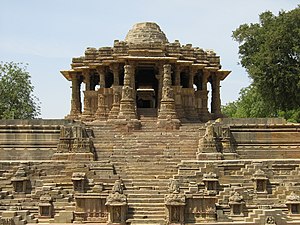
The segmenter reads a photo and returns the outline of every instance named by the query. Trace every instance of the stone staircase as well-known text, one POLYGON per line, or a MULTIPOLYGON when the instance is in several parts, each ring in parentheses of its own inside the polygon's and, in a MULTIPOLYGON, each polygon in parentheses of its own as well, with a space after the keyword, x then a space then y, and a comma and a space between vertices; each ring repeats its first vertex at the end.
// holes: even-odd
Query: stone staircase
POLYGON ((128 199, 128 221, 132 224, 165 224, 165 211, 164 198, 167 193, 168 187, 170 180, 178 171, 178 164, 183 160, 193 160, 196 158, 199 136, 204 133, 204 128, 203 124, 183 124, 179 130, 170 132, 157 130, 153 121, 142 121, 143 126, 141 130, 127 133, 122 133, 114 130, 112 126, 106 124, 95 126, 91 126, 94 132, 94 144, 97 154, 98 160, 107 160, 114 165, 116 174, 122 179, 125 185, 125 193, 128 199))
POLYGON ((156 121, 157 119, 157 109, 155 108, 138 108, 137 112, 138 116, 139 119, 143 121, 156 121))

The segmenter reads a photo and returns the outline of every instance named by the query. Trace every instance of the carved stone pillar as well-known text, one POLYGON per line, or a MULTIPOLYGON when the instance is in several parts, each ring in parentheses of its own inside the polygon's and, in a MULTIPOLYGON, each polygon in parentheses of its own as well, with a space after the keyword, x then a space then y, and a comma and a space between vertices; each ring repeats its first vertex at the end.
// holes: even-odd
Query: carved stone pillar
POLYGON ((114 86, 118 86, 120 82, 119 79, 119 66, 118 64, 114 64, 110 66, 111 71, 113 72, 113 84, 114 86))
POLYGON ((177 116, 181 121, 185 120, 185 112, 182 105, 182 87, 180 86, 173 86, 174 93, 175 107, 177 115, 177 116))
POLYGON ((83 117, 81 117, 85 120, 91 120, 91 103, 89 97, 89 92, 91 89, 91 80, 89 70, 83 70, 83 75, 85 83, 84 100, 84 106, 83 117))
POLYGON ((98 91, 99 92, 98 95, 98 105, 97 110, 95 114, 96 120, 106 120, 107 118, 107 106, 105 102, 105 96, 104 94, 100 92, 100 88, 98 91))
POLYGON ((216 75, 218 74, 214 74, 212 78, 212 98, 211 107, 211 111, 214 115, 215 118, 219 117, 221 114, 221 107, 220 90, 220 78, 216 75))
POLYGON ((191 69, 190 72, 188 79, 188 88, 193 88, 194 81, 194 77, 197 71, 195 69, 191 69))
POLYGON ((116 89, 114 89, 114 91, 113 102, 112 107, 109 114, 108 120, 110 120, 117 119, 119 114, 120 108, 120 92, 116 89))
POLYGON ((105 71, 103 67, 99 67, 98 69, 97 67, 97 72, 99 75, 99 82, 100 88, 105 88, 106 85, 105 80, 105 71))
POLYGON ((193 86, 194 82, 194 78, 197 71, 198 70, 194 68, 190 68, 190 73, 188 79, 188 88, 186 93, 187 95, 187 99, 185 107, 186 115, 188 119, 193 120, 198 120, 199 115, 198 114, 196 110, 195 97, 195 91, 193 86))
POLYGON ((173 88, 174 88, 174 94, 175 106, 177 115, 180 120, 184 120, 185 116, 185 114, 184 110, 182 106, 182 94, 181 96, 182 86, 180 84, 181 77, 180 72, 181 74, 181 66, 177 65, 176 67, 175 76, 175 84, 173 88))
POLYGON ((168 65, 164 65, 164 73, 162 87, 162 98, 160 102, 160 107, 158 117, 158 127, 168 129, 178 129, 180 125, 180 121, 177 118, 175 107, 174 95, 172 87, 171 74, 171 65, 167 64, 168 65))
MULTIPOLYGON (((162 97, 162 89, 163 73, 163 65, 159 64, 158 67, 158 75, 157 73, 156 78, 158 82, 158 94, 157 92, 158 97, 157 99, 158 103, 161 101, 162 97)), ((158 108, 160 108, 160 104, 158 104, 158 108)))
POLYGON ((122 96, 120 104, 120 110, 118 118, 123 119, 135 119, 137 118, 136 114, 134 101, 133 96, 132 79, 133 73, 133 69, 131 65, 125 65, 124 68, 124 74, 125 72, 124 79, 124 85, 122 89, 122 96))
POLYGON ((175 76, 175 86, 180 86, 181 84, 180 85, 181 77, 181 67, 177 65, 176 67, 175 76))
POLYGON ((201 97, 202 102, 201 106, 202 106, 199 110, 199 115, 201 120, 204 122, 208 121, 210 118, 210 116, 207 105, 208 105, 208 94, 207 85, 208 79, 210 75, 210 72, 207 70, 203 70, 202 80, 202 84, 201 97))
POLYGON ((137 118, 136 107, 135 103, 134 90, 132 86, 134 84, 132 84, 134 80, 132 77, 134 76, 134 67, 131 65, 125 65, 124 68, 124 85, 122 88, 122 96, 120 102, 120 108, 118 116, 114 123, 116 124, 118 128, 122 129, 128 132, 131 130, 135 130, 140 129, 141 125, 139 120, 137 118))
POLYGON ((80 85, 79 78, 76 72, 71 74, 72 83, 72 87, 71 104, 71 108, 70 115, 67 117, 72 118, 78 118, 81 112, 80 92, 80 85))

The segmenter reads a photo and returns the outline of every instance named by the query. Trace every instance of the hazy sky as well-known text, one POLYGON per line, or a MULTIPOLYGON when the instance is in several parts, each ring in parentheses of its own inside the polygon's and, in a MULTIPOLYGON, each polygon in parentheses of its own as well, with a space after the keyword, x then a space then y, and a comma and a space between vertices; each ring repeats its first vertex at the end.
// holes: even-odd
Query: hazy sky
POLYGON ((300 1, 292 0, 200 0, 111 0, 107 1, 93 0, 0 0, 0 61, 11 61, 28 63, 28 70, 32 77, 32 82, 35 87, 35 95, 41 100, 42 118, 62 118, 69 113, 70 108, 71 84, 60 74, 60 70, 70 69, 71 58, 83 55, 86 47, 96 47, 113 46, 114 39, 123 40, 131 27, 138 22, 152 21, 158 23, 170 42, 178 39, 181 44, 189 44, 206 49, 214 49, 221 58, 222 68, 233 71, 225 81, 221 82, 221 88, 222 104, 238 99, 239 90, 249 84, 249 79, 243 68, 238 65, 238 44, 232 40, 231 34, 240 24, 257 22, 259 13, 269 10, 276 14, 281 10, 290 10, 295 8, 300 1))

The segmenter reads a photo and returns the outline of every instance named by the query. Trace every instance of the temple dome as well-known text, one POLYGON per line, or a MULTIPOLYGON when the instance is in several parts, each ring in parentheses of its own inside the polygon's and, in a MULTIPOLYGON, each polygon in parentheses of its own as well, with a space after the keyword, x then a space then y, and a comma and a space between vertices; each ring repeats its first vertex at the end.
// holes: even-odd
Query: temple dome
POLYGON ((139 23, 135 24, 131 30, 127 33, 125 40, 127 43, 138 44, 158 43, 167 43, 168 41, 165 34, 164 33, 156 23, 152 22, 142 22, 144 23, 139 23))

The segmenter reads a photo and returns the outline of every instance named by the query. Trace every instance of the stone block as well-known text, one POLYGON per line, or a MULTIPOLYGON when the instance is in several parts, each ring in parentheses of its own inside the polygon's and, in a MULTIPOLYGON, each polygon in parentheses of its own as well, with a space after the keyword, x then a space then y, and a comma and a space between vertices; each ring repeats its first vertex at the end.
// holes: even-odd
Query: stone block
POLYGON ((60 211, 58 215, 55 215, 54 219, 54 223, 72 223, 74 219, 74 215, 73 211, 60 211))
POLYGON ((17 212, 15 211, 3 211, 2 214, 3 219, 4 217, 7 218, 12 218, 16 216, 17 214, 17 212))

